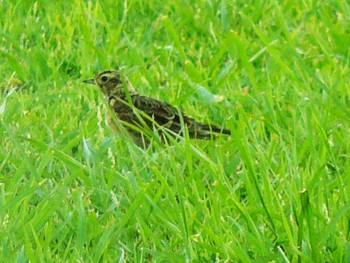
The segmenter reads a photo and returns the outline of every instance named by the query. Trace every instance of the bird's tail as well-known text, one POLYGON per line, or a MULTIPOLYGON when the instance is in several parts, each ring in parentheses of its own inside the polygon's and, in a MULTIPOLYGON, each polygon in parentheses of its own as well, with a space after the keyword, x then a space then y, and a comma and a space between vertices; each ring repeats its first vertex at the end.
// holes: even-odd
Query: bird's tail
POLYGON ((221 134, 227 135, 231 135, 231 131, 227 129, 225 129, 219 126, 211 125, 203 123, 200 123, 198 129, 196 129, 196 133, 192 135, 194 136, 193 137, 200 139, 209 139, 221 134))

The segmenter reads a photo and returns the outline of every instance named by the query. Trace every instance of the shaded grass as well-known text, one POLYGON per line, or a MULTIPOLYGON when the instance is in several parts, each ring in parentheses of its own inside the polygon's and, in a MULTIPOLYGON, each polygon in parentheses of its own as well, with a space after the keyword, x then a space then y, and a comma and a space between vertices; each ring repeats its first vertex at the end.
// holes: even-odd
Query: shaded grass
POLYGON ((346 2, 336 1, 325 4, 317 2, 247 2, 175 1, 166 4, 155 1, 105 2, 20 2, 15 4, 5 0, 1 6, 1 79, 0 223, 1 260, 14 261, 141 261, 209 261, 344 262, 349 258, 349 88, 349 7, 346 2), (105 106, 97 90, 80 84, 82 79, 104 69, 117 67, 123 72, 139 92, 159 98, 180 107, 194 117, 229 127, 234 135, 213 141, 183 141, 168 147, 157 144, 146 153, 104 126, 105 106), (10 86, 18 88, 7 97, 10 86), (14 81, 8 81, 14 73, 14 81), (219 103, 214 98, 223 98, 219 103))

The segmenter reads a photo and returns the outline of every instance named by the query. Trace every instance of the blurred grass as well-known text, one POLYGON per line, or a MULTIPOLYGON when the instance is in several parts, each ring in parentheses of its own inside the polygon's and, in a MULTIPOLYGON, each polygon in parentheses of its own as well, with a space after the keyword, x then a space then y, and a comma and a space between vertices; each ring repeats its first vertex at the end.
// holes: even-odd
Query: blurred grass
POLYGON ((337 0, 329 2, 311 1, 174 1, 167 3, 156 1, 73 1, 69 2, 29 1, 11 2, 1 1, 0 96, 0 261, 117 261, 122 262, 162 261, 181 262, 235 261, 242 262, 346 262, 350 255, 349 230, 350 187, 349 164, 349 84, 350 8, 347 2, 337 0), (184 141, 169 147, 157 145, 145 152, 111 131, 104 123, 105 105, 98 89, 81 85, 81 80, 107 68, 119 68, 140 93, 163 99, 201 120, 223 125, 231 129, 233 136, 212 141, 184 141))

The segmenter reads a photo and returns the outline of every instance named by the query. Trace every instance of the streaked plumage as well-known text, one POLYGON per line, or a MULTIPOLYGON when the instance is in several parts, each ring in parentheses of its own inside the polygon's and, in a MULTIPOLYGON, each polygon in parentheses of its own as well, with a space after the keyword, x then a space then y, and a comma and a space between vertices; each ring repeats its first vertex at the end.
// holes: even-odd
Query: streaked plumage
POLYGON ((147 129, 156 130, 163 139, 163 132, 159 127, 164 128, 171 133, 182 135, 183 129, 182 123, 187 127, 188 133, 191 138, 204 139, 208 139, 220 133, 230 135, 230 131, 221 127, 200 122, 182 113, 176 108, 165 102, 141 95, 134 91, 129 87, 125 87, 120 75, 117 71, 105 71, 96 75, 94 79, 84 80, 85 83, 95 84, 99 86, 101 90, 108 100, 108 104, 115 113, 118 119, 122 121, 126 129, 132 136, 137 144, 141 146, 148 144, 148 140, 144 134, 138 131, 147 129), (138 127, 137 131, 130 126, 138 127))

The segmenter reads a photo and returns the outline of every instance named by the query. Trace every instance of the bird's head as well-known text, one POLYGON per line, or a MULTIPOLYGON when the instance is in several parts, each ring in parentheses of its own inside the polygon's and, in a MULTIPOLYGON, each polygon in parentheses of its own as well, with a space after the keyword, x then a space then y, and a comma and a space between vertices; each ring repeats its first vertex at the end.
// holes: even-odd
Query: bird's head
POLYGON ((117 71, 107 70, 109 71, 104 71, 98 74, 92 79, 84 80, 83 82, 85 83, 98 85, 103 93, 107 96, 116 95, 118 96, 120 94, 125 93, 122 80, 121 79, 120 75, 117 71))

